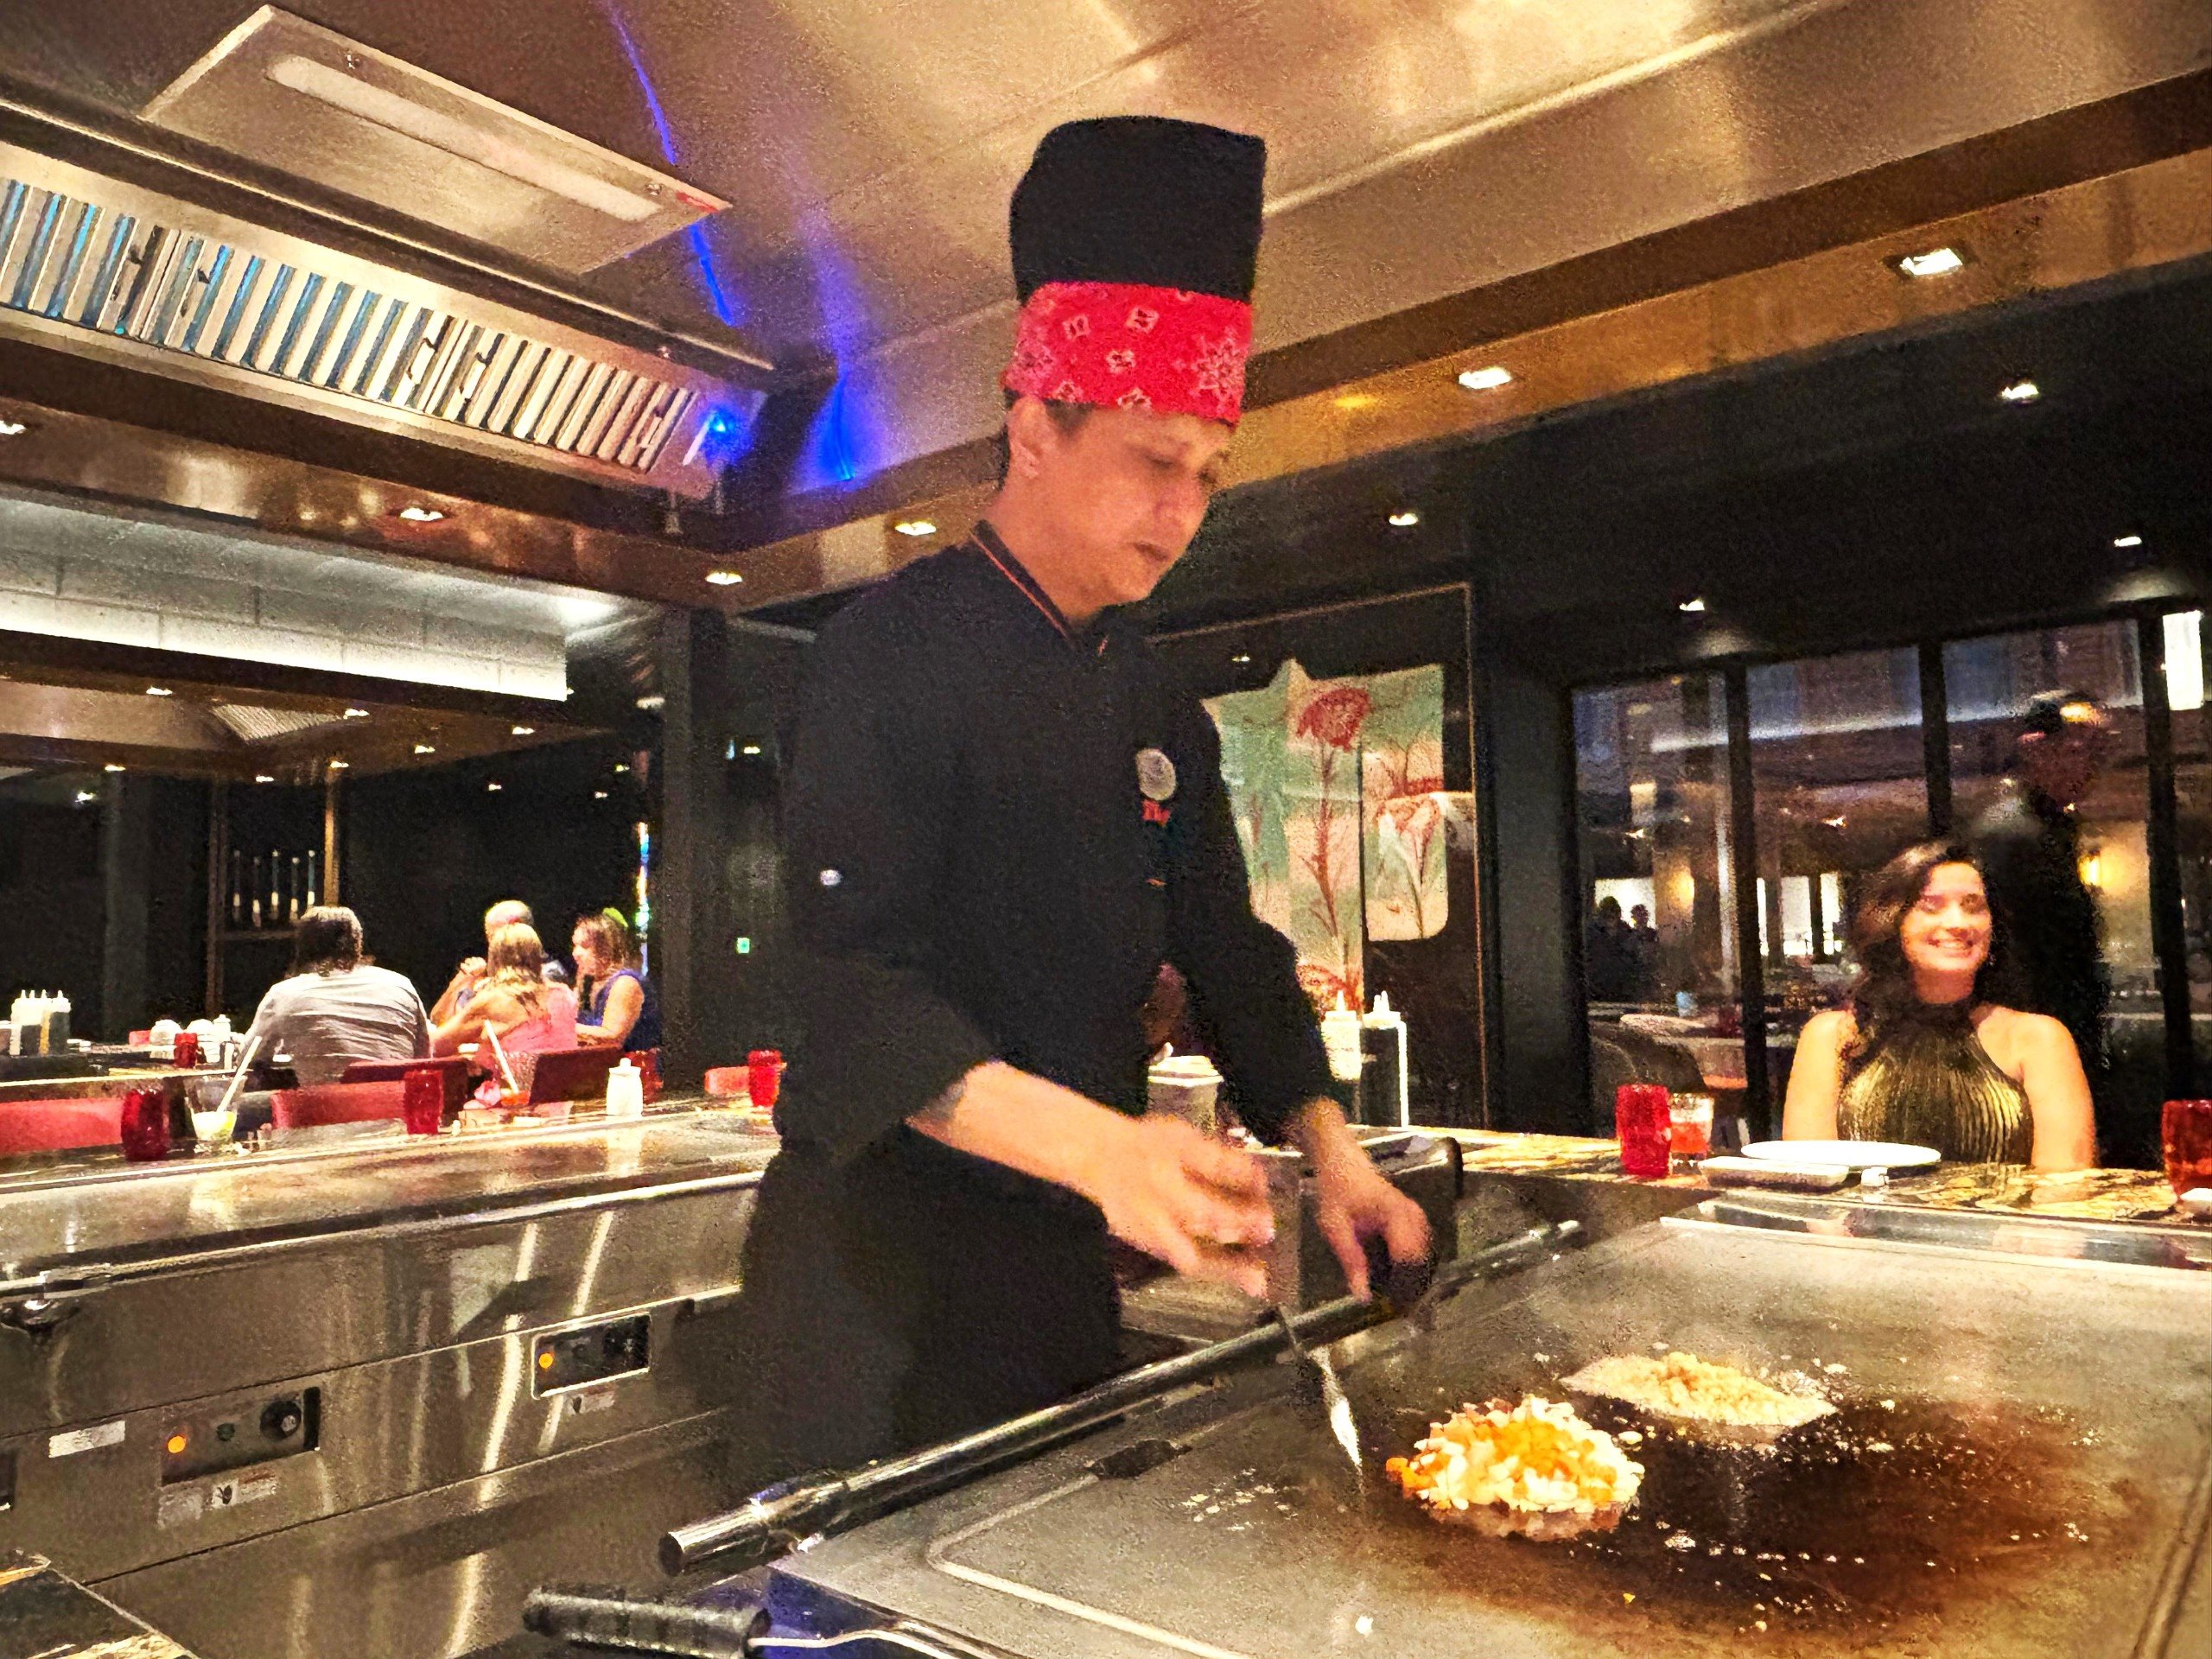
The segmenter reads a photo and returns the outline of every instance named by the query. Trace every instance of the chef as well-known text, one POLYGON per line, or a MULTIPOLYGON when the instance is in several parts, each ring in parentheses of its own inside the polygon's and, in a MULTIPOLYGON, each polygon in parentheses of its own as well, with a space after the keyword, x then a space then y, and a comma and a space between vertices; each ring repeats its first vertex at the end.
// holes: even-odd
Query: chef
POLYGON ((1422 1212, 1377 1174, 1328 1096, 1324 1049, 1287 939, 1254 917, 1210 719, 1153 656, 1127 607, 1147 597, 1198 531, 1241 410, 1266 151, 1258 138, 1179 121, 1128 117, 1071 123, 1046 135, 1014 196, 1009 223, 1020 315, 1007 392, 1004 480, 968 541, 910 566, 838 613, 814 645, 786 774, 785 840, 806 1026, 779 1111, 785 1146, 766 1175, 744 1261, 758 1440, 787 1471, 847 1465, 954 1436, 1065 1397, 1117 1369, 1118 1311, 1107 1244, 1116 1237, 1180 1271, 1261 1294, 1272 1220, 1260 1160, 1173 1117, 1147 1117, 1143 1008, 1164 962, 1180 973, 1249 1128, 1304 1150, 1318 1179, 1318 1219, 1357 1294, 1367 1294, 1366 1236, 1410 1262, 1429 1248, 1422 1212))

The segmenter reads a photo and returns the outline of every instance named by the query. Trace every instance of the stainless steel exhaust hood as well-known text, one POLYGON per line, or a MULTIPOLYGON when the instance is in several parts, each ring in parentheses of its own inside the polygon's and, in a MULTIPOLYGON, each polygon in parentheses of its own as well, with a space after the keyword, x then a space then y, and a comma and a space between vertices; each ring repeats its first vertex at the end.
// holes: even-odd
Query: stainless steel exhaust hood
POLYGON ((610 483, 702 498, 713 488, 719 449, 744 429, 765 396, 642 350, 605 340, 411 275, 13 146, 0 144, 0 333, 434 442, 610 483))

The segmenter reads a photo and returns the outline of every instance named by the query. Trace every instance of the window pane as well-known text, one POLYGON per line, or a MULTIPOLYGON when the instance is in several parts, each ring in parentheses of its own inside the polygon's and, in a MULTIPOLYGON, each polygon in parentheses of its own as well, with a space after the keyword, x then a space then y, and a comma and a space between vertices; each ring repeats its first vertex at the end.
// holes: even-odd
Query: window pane
POLYGON ((1611 1135, 1612 1090, 1621 1082, 1649 1079, 1685 1090, 1742 1082, 1740 1014, 1734 944, 1724 690, 1717 676, 1693 675, 1580 693, 1575 699, 1585 978, 1591 1021, 1592 1131, 1611 1135))
POLYGON ((1900 648, 1752 668, 1747 677, 1758 868, 1759 940, 1769 1009, 1770 1107, 1777 1120, 1797 1032, 1812 1013, 1843 1002, 1851 975, 1844 959, 1846 923, 1858 880, 1928 833, 1917 652, 1900 648))
MULTIPOLYGON (((1992 867, 1992 888, 2006 964, 2003 995, 2069 1023, 2090 1074, 2105 1160, 2139 1159, 2146 1134, 2155 1152, 2157 1113, 2165 1089, 2164 1031, 2152 942, 2141 669, 2134 624, 2113 621, 1955 642, 1945 649, 1955 823, 1992 867), (2101 707, 2111 734, 2102 745, 2051 744, 2027 737, 2032 705, 2056 694, 2076 696, 2101 707)), ((2063 736, 2078 725, 2062 709, 2054 717, 2063 736)))

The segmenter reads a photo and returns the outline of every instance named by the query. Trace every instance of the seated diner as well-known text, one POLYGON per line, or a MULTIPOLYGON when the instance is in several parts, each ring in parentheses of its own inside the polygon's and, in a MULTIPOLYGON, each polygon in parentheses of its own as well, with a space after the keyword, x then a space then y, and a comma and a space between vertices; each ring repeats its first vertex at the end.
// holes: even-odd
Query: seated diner
POLYGON ((450 1054, 472 1043, 479 1045, 477 1063, 491 1075, 480 1096, 496 1099, 503 1077, 492 1039, 514 1068, 517 1084, 526 1085, 528 1067, 522 1058, 543 1051, 573 1048, 577 1044, 576 998, 568 988, 546 982, 542 943, 533 927, 515 922, 501 927, 489 942, 485 975, 461 1009, 434 1029, 430 1047, 435 1054, 450 1054))
POLYGON ((260 1066, 288 1062, 303 1087, 335 1083, 353 1061, 411 1058, 430 1052, 429 1020, 418 993, 407 977, 364 959, 362 928, 354 912, 344 906, 309 908, 297 924, 290 975, 270 988, 259 1004, 247 1035, 260 1066))
POLYGON ((1964 847, 1933 842, 1908 848, 1870 878, 1851 923, 1850 939, 1860 967, 1847 1007, 1815 1015, 1800 1038, 1787 1091, 1784 1139, 1882 1141, 1935 1147, 1948 1161, 2025 1165, 2047 1172, 2094 1166, 2096 1154, 2089 1087, 2072 1038, 2057 1020, 1999 1006, 1988 999, 1986 983, 2003 950, 1980 868, 1964 847))
POLYGON ((642 969, 634 936, 620 912, 611 908, 579 918, 572 934, 572 950, 584 1012, 576 1027, 577 1040, 587 1045, 608 1045, 630 1052, 657 1049, 661 1044, 661 1023, 655 989, 642 969))

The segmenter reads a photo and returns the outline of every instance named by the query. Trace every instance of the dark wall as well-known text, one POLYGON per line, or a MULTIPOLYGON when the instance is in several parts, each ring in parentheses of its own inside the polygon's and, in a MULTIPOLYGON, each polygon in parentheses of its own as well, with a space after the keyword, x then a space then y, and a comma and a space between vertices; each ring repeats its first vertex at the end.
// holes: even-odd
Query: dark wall
POLYGON ((341 899, 360 915, 368 950, 381 963, 412 978, 427 1002, 437 998, 459 960, 483 952, 482 912, 493 902, 516 897, 531 905, 550 955, 568 956, 569 931, 577 915, 611 905, 632 911, 636 864, 635 823, 648 817, 649 754, 644 766, 616 741, 594 739, 485 760, 365 779, 343 786, 341 899))
POLYGON ((60 991, 73 1004, 73 1030, 80 1036, 102 1030, 102 944, 105 925, 102 809, 97 803, 81 806, 38 800, 0 799, 0 1014, 18 989, 60 991))

